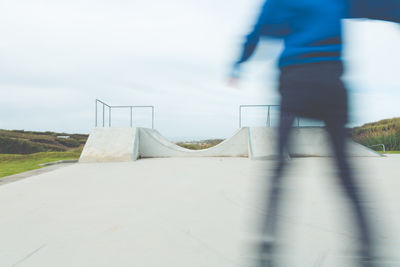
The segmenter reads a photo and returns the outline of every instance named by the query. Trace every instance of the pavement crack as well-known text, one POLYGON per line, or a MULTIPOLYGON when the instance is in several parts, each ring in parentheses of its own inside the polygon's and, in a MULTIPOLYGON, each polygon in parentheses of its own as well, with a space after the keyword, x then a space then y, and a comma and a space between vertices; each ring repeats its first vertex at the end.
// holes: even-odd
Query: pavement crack
POLYGON ((25 261, 29 258, 31 257, 39 251, 46 246, 47 246, 47 244, 43 244, 43 245, 31 252, 23 258, 12 265, 10 266, 13 267, 14 267, 25 261))
POLYGON ((317 259, 315 265, 313 266, 317 267, 321 267, 325 261, 329 253, 329 250, 321 252, 317 259))

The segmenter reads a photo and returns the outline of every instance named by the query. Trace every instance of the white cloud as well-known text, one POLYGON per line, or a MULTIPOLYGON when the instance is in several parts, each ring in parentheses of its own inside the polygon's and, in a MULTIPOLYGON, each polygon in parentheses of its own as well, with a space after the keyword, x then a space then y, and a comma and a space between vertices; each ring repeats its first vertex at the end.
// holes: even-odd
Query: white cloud
MULTIPOLYGON (((12 1, 3 1, 0 11, 0 58, 0 128, 62 131, 73 132, 88 132, 94 121, 94 99, 99 98, 115 105, 156 105, 156 127, 168 137, 218 137, 229 136, 237 127, 238 105, 246 104, 276 103, 278 97, 275 89, 277 73, 273 61, 279 50, 279 45, 271 44, 261 46, 256 57, 264 61, 255 60, 245 65, 241 91, 236 91, 226 86, 226 80, 230 65, 237 55, 245 33, 251 27, 262 0, 203 0, 151 0, 119 1, 104 0, 12 1)), ((378 88, 389 96, 398 88, 399 50, 394 48, 400 47, 398 28, 386 23, 355 23, 351 22, 346 36, 350 39, 347 49, 350 65, 348 77, 354 91, 378 88)), ((374 118, 389 115, 382 110, 365 109, 361 102, 357 107, 366 111, 365 117, 374 118)), ((391 97, 394 104, 397 96, 391 97)))

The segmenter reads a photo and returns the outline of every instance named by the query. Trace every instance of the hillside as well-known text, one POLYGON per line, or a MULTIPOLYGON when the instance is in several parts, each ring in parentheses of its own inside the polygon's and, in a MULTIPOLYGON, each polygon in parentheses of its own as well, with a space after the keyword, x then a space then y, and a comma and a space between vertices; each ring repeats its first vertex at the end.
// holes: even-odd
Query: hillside
POLYGON ((30 154, 40 152, 52 152, 56 151, 63 152, 69 151, 80 152, 87 139, 88 135, 78 134, 73 134, 50 132, 38 132, 19 130, 0 130, 0 154, 30 154))
MULTIPOLYGON (((51 132, 39 132, 19 130, 0 130, 0 154, 29 154, 41 152, 81 152, 88 136, 83 134, 74 134, 51 132)), ((380 144, 385 144, 386 150, 395 151, 400 151, 400 117, 397 118, 387 119, 376 122, 368 123, 361 126, 350 129, 353 140, 366 146, 370 146, 380 144)), ((215 146, 224 139, 207 140, 187 142, 178 142, 177 145, 191 149, 203 149, 215 146)), ((381 147, 371 147, 378 151, 381 147)))
MULTIPOLYGON (((400 151, 400 118, 393 118, 391 119, 387 119, 376 122, 368 123, 358 127, 352 128, 352 136, 353 140, 361 144, 366 146, 370 146, 378 144, 384 144, 387 151, 400 151)), ((376 150, 381 149, 380 147, 370 147, 376 150)))
POLYGON ((197 141, 183 142, 177 142, 176 144, 179 146, 189 149, 193 150, 197 150, 206 149, 217 145, 223 141, 225 140, 223 139, 210 139, 206 140, 197 141))

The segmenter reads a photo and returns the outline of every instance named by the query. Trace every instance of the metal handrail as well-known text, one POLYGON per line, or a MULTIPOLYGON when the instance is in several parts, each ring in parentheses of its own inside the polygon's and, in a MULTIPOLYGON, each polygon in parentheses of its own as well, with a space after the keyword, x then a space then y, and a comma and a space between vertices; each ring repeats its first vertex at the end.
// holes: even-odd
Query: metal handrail
MULTIPOLYGON (((267 116, 266 125, 267 127, 271 127, 271 121, 270 117, 271 115, 270 113, 271 107, 280 107, 280 105, 240 105, 239 108, 239 128, 243 127, 242 126, 242 108, 265 107, 267 107, 268 111, 267 112, 267 116)), ((301 118, 297 117, 297 127, 300 127, 300 119, 301 118)))
POLYGON ((129 108, 130 110, 130 127, 133 127, 133 120, 132 116, 134 107, 135 108, 151 108, 152 112, 152 129, 154 129, 154 106, 146 105, 148 106, 112 106, 96 98, 95 103, 95 127, 99 126, 98 125, 98 103, 102 104, 103 113, 102 115, 103 119, 102 122, 102 126, 105 127, 105 107, 108 107, 109 120, 109 124, 108 127, 111 127, 111 125, 112 119, 111 121, 112 108, 129 108))
POLYGON ((384 154, 386 150, 385 149, 385 145, 383 144, 378 144, 374 145, 367 146, 369 147, 382 146, 383 150, 383 152, 384 154))

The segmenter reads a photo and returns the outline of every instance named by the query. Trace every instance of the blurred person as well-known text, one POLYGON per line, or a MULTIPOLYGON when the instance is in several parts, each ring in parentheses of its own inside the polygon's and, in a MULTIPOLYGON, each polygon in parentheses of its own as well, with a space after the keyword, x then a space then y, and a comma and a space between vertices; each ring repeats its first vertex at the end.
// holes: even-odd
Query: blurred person
POLYGON ((279 92, 281 96, 281 105, 278 133, 278 160, 272 176, 269 194, 267 196, 267 213, 263 226, 258 263, 260 267, 273 267, 273 253, 276 246, 276 232, 279 206, 281 197, 283 172, 287 163, 288 139, 295 117, 303 117, 321 120, 325 123, 332 147, 341 185, 350 202, 359 237, 359 250, 358 261, 361 267, 368 267, 377 266, 374 256, 371 228, 363 207, 363 198, 356 185, 346 153, 346 130, 345 126, 348 121, 348 93, 341 79, 343 73, 342 52, 342 18, 364 18, 377 19, 395 22, 400 22, 400 0, 267 0, 263 6, 255 26, 247 36, 240 58, 234 65, 230 81, 231 85, 236 85, 239 78, 241 64, 247 61, 254 52, 261 37, 281 38, 284 42, 284 48, 280 56, 278 64, 280 69, 279 86, 279 92))

